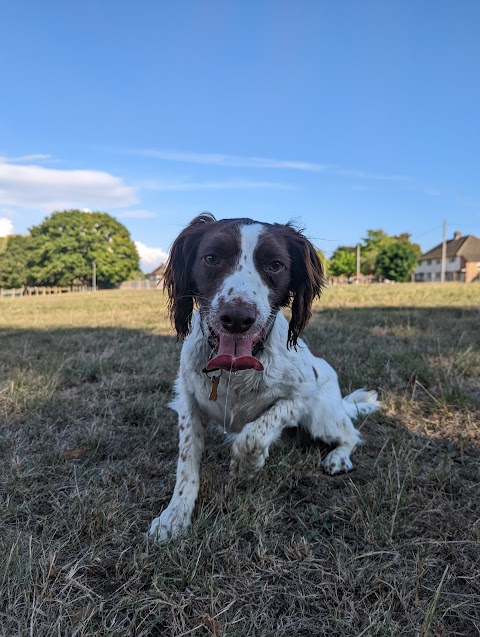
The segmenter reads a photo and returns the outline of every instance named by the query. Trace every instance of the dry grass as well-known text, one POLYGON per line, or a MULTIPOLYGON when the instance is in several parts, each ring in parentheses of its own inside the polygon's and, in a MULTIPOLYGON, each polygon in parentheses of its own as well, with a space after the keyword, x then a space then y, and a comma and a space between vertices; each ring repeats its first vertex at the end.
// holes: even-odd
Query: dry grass
POLYGON ((0 480, 0 636, 199 637, 289 636, 368 637, 471 637, 480 633, 480 287, 453 285, 349 286, 328 290, 307 331, 308 343, 336 367, 345 393, 359 386, 379 389, 385 410, 359 424, 367 443, 353 455, 357 470, 348 476, 326 477, 320 470, 321 447, 286 439, 274 449, 264 472, 252 482, 231 482, 228 476, 228 451, 217 432, 211 432, 203 469, 202 486, 191 535, 164 548, 151 545, 143 536, 153 518, 168 502, 173 487, 176 456, 175 418, 167 407, 180 349, 168 328, 160 292, 109 292, 0 302, 0 480))

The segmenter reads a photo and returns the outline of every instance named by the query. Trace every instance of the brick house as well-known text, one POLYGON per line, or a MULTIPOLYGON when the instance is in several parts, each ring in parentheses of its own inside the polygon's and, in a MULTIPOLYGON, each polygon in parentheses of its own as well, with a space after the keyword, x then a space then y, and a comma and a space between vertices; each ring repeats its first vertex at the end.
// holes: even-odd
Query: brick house
MULTIPOLYGON (((472 235, 462 236, 460 232, 455 232, 453 238, 447 241, 445 276, 446 281, 480 282, 480 239, 472 235)), ((419 262, 414 274, 415 280, 420 282, 441 281, 442 242, 429 251, 421 255, 419 262)))

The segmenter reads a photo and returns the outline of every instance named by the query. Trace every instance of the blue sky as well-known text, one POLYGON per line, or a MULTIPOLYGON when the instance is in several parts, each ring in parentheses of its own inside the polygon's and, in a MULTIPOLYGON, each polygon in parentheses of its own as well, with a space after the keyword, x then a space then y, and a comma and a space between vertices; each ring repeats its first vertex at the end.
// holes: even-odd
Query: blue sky
POLYGON ((477 0, 371 1, 216 1, 30 1, 4 3, 0 24, 0 230, 23 233, 54 210, 72 207, 106 210, 124 222, 141 249, 146 270, 159 260, 181 228, 196 214, 207 209, 219 217, 248 216, 269 222, 298 219, 318 246, 329 254, 340 244, 355 244, 371 228, 382 228, 390 233, 410 232, 425 250, 440 242, 443 219, 447 219, 449 235, 455 230, 480 235, 480 4, 477 0))

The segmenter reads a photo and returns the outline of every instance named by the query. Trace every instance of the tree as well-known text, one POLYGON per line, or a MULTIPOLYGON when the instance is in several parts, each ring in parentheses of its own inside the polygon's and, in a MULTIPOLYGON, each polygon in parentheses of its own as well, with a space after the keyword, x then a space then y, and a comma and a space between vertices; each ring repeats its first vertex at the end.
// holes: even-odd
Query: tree
POLYGON ((31 256, 29 262, 32 278, 37 285, 70 286, 77 284, 89 285, 91 281, 93 260, 96 263, 97 286, 106 288, 113 287, 128 278, 131 273, 139 268, 139 255, 127 229, 119 222, 108 214, 99 212, 88 213, 77 210, 70 210, 54 213, 39 225, 31 228, 32 243, 31 256))
MULTIPOLYGON (((383 276, 390 279, 399 281, 408 280, 415 267, 408 264, 414 261, 411 255, 415 255, 415 265, 421 253, 420 245, 410 242, 410 233, 402 233, 393 237, 381 229, 368 230, 361 246, 360 259, 361 274, 383 276), (395 260, 395 263, 388 264, 389 257, 395 260), (408 259, 406 264, 400 265, 404 258, 408 259), (388 249, 392 246, 398 247, 394 249, 388 249), (382 257, 381 264, 379 260, 380 254, 382 257), (402 248, 397 245, 402 243, 402 248), (388 270, 389 274, 385 274, 388 270)), ((356 247, 340 246, 334 253, 330 262, 330 272, 337 276, 353 276, 356 272, 356 247)))
POLYGON ((409 281, 412 274, 416 267, 421 251, 418 245, 405 240, 396 240, 382 247, 377 258, 377 272, 382 276, 393 281, 404 282, 409 281))
POLYGON ((390 236, 384 231, 380 229, 376 230, 367 230, 367 236, 363 240, 363 244, 361 248, 361 272, 366 275, 377 274, 377 261, 378 255, 383 248, 395 240, 395 237, 390 236))
POLYGON ((388 246, 398 242, 402 242, 414 247, 420 256, 421 252, 420 246, 411 242, 409 233, 402 233, 398 235, 390 235, 381 229, 376 230, 367 230, 367 236, 363 240, 363 244, 361 250, 361 272, 364 274, 374 274, 383 276, 378 264, 378 257, 388 246))
POLYGON ((317 249, 316 251, 322 264, 324 275, 324 276, 328 276, 330 272, 330 261, 322 251, 317 249))
POLYGON ((329 267, 329 271, 335 276, 353 276, 356 272, 356 248, 341 246, 334 252, 330 260, 329 267))
POLYGON ((15 235, 11 235, 6 238, 4 249, 0 254, 0 287, 7 288, 19 288, 28 284, 28 265, 31 240, 30 236, 15 235))

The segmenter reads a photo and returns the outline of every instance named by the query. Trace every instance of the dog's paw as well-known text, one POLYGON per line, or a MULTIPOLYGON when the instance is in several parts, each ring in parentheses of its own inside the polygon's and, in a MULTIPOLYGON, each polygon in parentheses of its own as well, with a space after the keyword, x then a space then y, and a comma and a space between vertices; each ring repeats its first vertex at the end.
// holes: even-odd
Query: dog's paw
POLYGON ((233 478, 249 478, 253 476, 262 469, 268 456, 268 448, 263 449, 258 445, 258 441, 252 436, 240 434, 232 445, 232 456, 230 466, 230 472, 233 478))
POLYGON ((180 500, 175 502, 171 502, 167 508, 156 518, 152 521, 149 532, 149 538, 160 544, 176 538, 185 533, 191 525, 191 514, 183 501, 180 500))
POLYGON ((262 469, 265 463, 265 457, 262 453, 259 457, 232 456, 230 467, 230 473, 233 478, 251 478, 262 469))
POLYGON ((349 454, 345 449, 337 448, 327 454, 327 455, 322 462, 322 466, 325 472, 330 475, 333 475, 344 472, 348 472, 353 469, 353 465, 350 459, 349 454))

